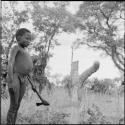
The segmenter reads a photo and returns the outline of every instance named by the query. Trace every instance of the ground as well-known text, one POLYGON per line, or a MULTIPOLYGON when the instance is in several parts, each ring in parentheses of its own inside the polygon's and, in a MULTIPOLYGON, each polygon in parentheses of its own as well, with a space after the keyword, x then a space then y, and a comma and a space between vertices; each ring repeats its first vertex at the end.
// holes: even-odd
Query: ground
MULTIPOLYGON (((36 95, 36 94, 31 91, 29 91, 29 93, 28 97, 23 98, 18 114, 17 120, 16 123, 19 124, 32 124, 34 123, 39 124, 46 123, 57 124, 55 123, 63 124, 67 123, 68 124, 72 123, 73 124, 77 123, 82 124, 87 123, 91 124, 96 123, 109 123, 113 124, 124 123, 124 97, 120 95, 119 101, 116 95, 112 96, 91 93, 89 92, 85 97, 85 92, 83 92, 83 97, 81 105, 80 106, 78 102, 75 102, 68 96, 67 91, 63 88, 59 87, 54 89, 52 93, 48 94, 46 88, 41 94, 44 98, 50 102, 50 106, 44 107, 46 106, 41 106, 37 107, 35 102, 39 102, 39 98, 36 95)), ((9 99, 2 99, 1 102, 1 123, 4 124, 6 123, 6 117, 9 106, 9 99)))

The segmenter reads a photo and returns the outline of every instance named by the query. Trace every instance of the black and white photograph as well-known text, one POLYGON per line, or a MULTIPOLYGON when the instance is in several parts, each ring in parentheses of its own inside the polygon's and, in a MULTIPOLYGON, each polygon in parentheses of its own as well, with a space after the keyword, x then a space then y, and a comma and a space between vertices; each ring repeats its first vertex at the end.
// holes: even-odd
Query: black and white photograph
POLYGON ((124 107, 124 90, 125 86, 124 75, 124 65, 125 55, 124 51, 125 25, 125 1, 0 1, 0 23, 1 21, 0 30, 0 55, 1 64, 0 68, 1 76, 1 124, 78 124, 125 124, 124 107))

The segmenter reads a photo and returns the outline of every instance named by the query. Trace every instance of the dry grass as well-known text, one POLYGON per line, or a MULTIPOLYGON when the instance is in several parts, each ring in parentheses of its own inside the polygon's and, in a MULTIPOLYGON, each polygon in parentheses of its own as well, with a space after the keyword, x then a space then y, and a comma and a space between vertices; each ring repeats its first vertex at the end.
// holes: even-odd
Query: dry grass
MULTIPOLYGON (((110 123, 112 124, 119 123, 119 119, 123 124, 124 112, 124 98, 122 95, 119 99, 119 103, 115 95, 114 97, 105 95, 101 95, 97 94, 89 93, 85 96, 84 97, 85 93, 83 91, 83 96, 81 106, 76 102, 73 102, 69 97, 66 91, 62 88, 55 88, 52 94, 51 92, 49 96, 46 90, 43 91, 42 94, 43 97, 50 102, 51 105, 49 107, 41 106, 38 107, 34 104, 39 101, 38 97, 31 91, 29 91, 29 96, 24 98, 23 99, 19 110, 17 119, 16 123, 19 124, 58 124, 64 124, 77 123, 82 124, 87 123, 91 124, 96 123, 96 124, 101 123, 105 124, 110 123)), ((1 123, 4 124, 6 123, 6 117, 9 106, 9 99, 3 100, 2 98, 1 103, 1 123)))

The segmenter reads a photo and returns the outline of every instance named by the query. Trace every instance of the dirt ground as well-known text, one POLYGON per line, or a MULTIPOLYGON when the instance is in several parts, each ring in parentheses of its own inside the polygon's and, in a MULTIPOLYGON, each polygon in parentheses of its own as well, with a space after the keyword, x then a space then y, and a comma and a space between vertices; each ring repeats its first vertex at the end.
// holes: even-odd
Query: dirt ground
MULTIPOLYGON (((46 106, 41 106, 37 107, 35 102, 39 102, 39 98, 31 91, 29 91, 28 96, 23 98, 18 114, 16 123, 19 124, 79 124, 77 123, 82 124, 86 123, 93 124, 98 123, 96 124, 102 123, 107 124, 113 124, 124 123, 124 97, 120 95, 119 101, 117 96, 111 96, 98 94, 90 93, 89 91, 87 95, 84 91, 83 94, 82 101, 80 105, 77 101, 75 102, 70 98, 69 97, 66 90, 63 89, 65 88, 58 88, 60 87, 56 88, 48 95, 48 93, 46 89, 41 94, 44 98, 50 102, 50 106, 44 107, 46 106)), ((6 124, 6 117, 9 106, 9 99, 2 99, 1 102, 1 122, 2 124, 6 124)))

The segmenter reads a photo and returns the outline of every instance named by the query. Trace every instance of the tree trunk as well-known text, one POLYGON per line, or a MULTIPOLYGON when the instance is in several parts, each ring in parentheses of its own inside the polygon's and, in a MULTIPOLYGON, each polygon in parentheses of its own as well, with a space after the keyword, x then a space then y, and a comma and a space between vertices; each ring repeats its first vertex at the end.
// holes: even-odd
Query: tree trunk
POLYGON ((81 100, 82 96, 82 91, 79 91, 82 89, 85 82, 86 79, 87 81, 88 77, 89 77, 99 69, 99 64, 100 66, 99 62, 95 62, 92 66, 82 73, 79 77, 79 84, 78 84, 75 86, 74 87, 72 93, 72 100, 76 102, 81 100))

